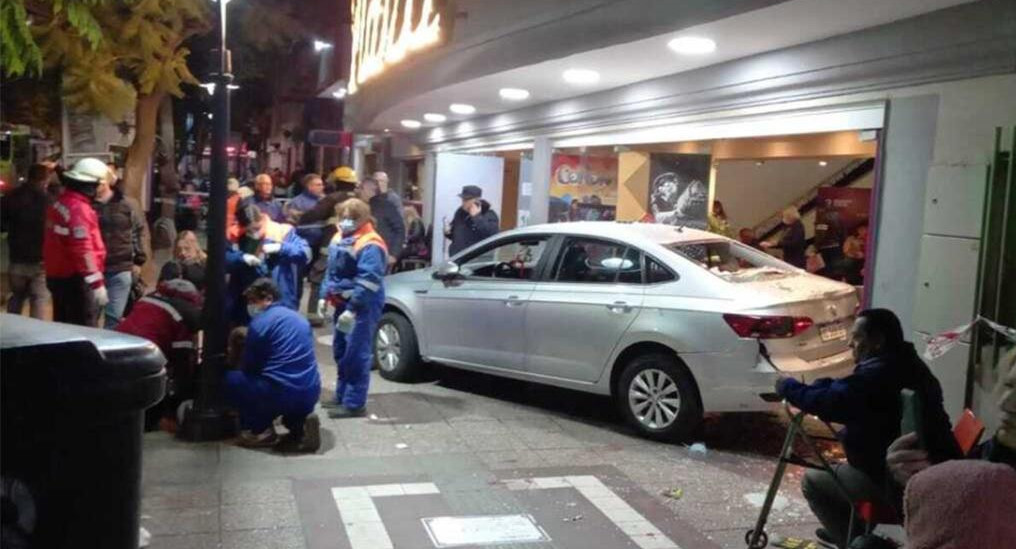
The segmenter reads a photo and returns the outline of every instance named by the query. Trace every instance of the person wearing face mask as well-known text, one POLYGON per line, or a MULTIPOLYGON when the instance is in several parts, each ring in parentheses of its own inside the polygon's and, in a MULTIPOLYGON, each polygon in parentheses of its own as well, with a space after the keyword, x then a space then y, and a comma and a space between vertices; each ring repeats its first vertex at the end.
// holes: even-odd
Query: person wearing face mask
POLYGON ((360 199, 350 199, 336 206, 339 230, 328 247, 328 268, 320 291, 324 297, 319 304, 322 316, 327 316, 328 305, 334 306, 335 331, 333 341, 333 354, 338 367, 338 383, 334 400, 325 404, 331 418, 359 417, 364 416, 370 377, 373 337, 380 319, 385 298, 383 281, 387 268, 388 251, 384 241, 374 228, 369 205, 360 199))
POLYGON ((91 203, 101 182, 108 181, 110 174, 105 162, 94 158, 86 158, 79 161, 61 176, 65 190, 48 209, 43 244, 43 256, 48 288, 52 296, 54 321, 96 327, 100 310, 109 302, 104 276, 106 252, 97 215, 91 203))
POLYGON ((227 400, 238 410, 241 427, 240 444, 249 447, 273 447, 282 451, 316 452, 320 446, 320 423, 313 411, 320 396, 321 384, 314 349, 314 336, 308 321, 293 310, 280 304, 281 293, 271 279, 263 278, 255 281, 244 291, 245 307, 251 318, 243 348, 240 368, 225 372, 224 391, 227 400), (280 440, 274 429, 274 419, 280 416, 289 433, 280 440))
POLYGON ((279 289, 280 294, 279 303, 294 310, 298 309, 300 298, 300 274, 310 260, 311 254, 310 247, 291 225, 274 222, 256 206, 248 204, 237 209, 236 218, 243 235, 226 253, 227 272, 229 276, 229 309, 230 317, 235 325, 246 325, 250 320, 241 298, 243 291, 255 280, 262 277, 271 277, 279 289))

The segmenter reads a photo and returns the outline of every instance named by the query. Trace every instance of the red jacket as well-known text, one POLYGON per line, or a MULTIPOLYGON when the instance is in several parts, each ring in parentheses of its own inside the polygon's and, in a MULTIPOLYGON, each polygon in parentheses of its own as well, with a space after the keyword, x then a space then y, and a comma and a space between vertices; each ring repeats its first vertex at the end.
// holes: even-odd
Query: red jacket
POLYGON ((151 341, 157 345, 165 356, 169 357, 174 352, 183 349, 189 350, 193 348, 193 337, 194 333, 185 321, 180 311, 166 300, 155 296, 148 296, 140 299, 132 308, 130 314, 117 325, 116 331, 142 337, 151 341))
POLYGON ((103 272, 105 268, 106 250, 102 238, 97 216, 88 197, 71 189, 66 189, 54 203, 48 208, 43 248, 43 259, 47 277, 56 278, 68 278, 80 274, 93 289, 104 286, 103 272))

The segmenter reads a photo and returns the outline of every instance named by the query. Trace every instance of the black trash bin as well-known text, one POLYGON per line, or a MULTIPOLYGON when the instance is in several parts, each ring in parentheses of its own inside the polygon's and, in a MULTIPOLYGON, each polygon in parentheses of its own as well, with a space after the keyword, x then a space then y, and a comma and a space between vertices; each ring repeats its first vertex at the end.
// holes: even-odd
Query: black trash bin
POLYGON ((154 343, 115 332, 36 320, 25 317, 0 314, 0 378, 2 454, 2 547, 134 549, 138 548, 143 412, 162 398, 165 390, 165 359, 154 343))

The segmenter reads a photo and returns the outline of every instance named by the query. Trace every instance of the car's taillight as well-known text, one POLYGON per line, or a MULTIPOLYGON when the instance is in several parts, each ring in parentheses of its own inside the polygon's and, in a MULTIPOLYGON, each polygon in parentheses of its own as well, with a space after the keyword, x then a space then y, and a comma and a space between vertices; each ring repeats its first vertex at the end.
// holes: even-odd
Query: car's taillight
POLYGON ((813 324, 812 319, 807 317, 775 316, 763 316, 726 314, 722 317, 738 336, 744 338, 773 339, 794 337, 809 329, 813 324))

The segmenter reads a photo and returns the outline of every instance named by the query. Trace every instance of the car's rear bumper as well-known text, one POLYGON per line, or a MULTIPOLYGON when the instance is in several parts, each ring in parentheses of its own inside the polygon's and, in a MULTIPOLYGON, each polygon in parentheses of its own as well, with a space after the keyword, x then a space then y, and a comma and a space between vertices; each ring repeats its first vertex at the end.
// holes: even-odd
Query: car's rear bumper
POLYGON ((807 383, 823 377, 842 377, 851 373, 854 365, 851 353, 848 351, 813 361, 805 361, 796 357, 771 357, 772 365, 760 353, 754 368, 739 369, 729 367, 737 362, 732 355, 700 355, 684 357, 696 378, 702 397, 704 412, 759 411, 772 410, 779 399, 774 392, 775 381, 781 376, 790 376, 807 383))

